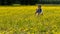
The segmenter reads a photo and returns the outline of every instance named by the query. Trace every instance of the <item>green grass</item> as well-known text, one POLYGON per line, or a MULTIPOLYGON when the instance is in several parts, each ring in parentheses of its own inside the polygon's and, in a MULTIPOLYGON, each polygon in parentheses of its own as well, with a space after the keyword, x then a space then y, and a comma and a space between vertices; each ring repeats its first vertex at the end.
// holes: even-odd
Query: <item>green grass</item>
POLYGON ((36 10, 37 6, 21 6, 17 7, 16 5, 16 7, 8 6, 0 6, 0 34, 46 34, 44 33, 49 34, 59 34, 60 32, 60 6, 42 6, 43 12, 44 15, 40 15, 39 17, 34 15, 36 10))

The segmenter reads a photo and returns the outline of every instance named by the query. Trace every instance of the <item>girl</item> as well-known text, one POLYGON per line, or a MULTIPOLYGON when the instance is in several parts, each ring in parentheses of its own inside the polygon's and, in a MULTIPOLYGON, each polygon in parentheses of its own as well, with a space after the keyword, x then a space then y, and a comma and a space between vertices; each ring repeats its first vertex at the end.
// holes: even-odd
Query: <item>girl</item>
POLYGON ((38 7, 35 13, 35 15, 38 14, 38 15, 42 14, 43 15, 41 7, 41 5, 38 5, 38 7))

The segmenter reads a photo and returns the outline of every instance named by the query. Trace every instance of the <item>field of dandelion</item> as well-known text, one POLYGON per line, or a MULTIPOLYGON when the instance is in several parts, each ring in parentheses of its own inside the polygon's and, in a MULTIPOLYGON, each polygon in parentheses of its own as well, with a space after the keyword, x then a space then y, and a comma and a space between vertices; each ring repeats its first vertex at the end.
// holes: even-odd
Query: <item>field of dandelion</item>
POLYGON ((35 13, 37 6, 15 6, 17 7, 13 6, 0 6, 0 34, 60 34, 60 6, 42 6, 43 14, 45 15, 35 16, 35 13))

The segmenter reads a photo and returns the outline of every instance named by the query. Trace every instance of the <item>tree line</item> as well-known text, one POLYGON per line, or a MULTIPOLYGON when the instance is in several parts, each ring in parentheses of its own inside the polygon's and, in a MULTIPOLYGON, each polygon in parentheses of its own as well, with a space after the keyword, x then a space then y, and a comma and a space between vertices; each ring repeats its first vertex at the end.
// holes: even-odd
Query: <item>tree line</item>
POLYGON ((60 4, 60 1, 58 0, 59 1, 55 0, 54 1, 52 0, 0 0, 0 5, 11 5, 16 4, 27 5, 34 5, 39 3, 40 4, 60 4))
POLYGON ((38 1, 36 0, 0 0, 0 5, 11 5, 16 4, 27 5, 34 5, 38 3, 38 1))

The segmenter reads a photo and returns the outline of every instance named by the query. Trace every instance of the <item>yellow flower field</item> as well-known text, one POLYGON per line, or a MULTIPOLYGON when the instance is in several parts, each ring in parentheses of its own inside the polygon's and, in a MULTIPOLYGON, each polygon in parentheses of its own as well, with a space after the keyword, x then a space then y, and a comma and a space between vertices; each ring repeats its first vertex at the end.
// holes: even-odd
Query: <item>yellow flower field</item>
POLYGON ((35 16, 35 13, 37 6, 15 6, 17 7, 13 6, 0 6, 0 34, 60 34, 60 6, 42 6, 43 14, 45 15, 35 16))

